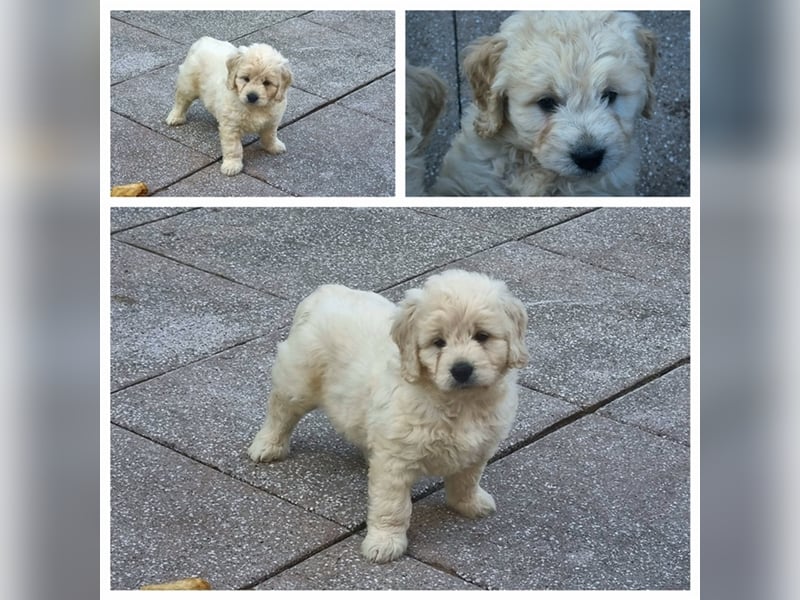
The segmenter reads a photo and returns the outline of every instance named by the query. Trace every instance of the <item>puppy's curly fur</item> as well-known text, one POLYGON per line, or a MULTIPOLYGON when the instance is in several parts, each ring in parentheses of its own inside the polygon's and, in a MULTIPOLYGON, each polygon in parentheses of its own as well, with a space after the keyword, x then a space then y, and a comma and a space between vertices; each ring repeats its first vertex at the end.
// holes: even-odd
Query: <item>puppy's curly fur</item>
POLYGON ((638 116, 650 117, 654 100, 653 78, 657 54, 655 34, 644 28, 635 14, 596 11, 574 12, 526 12, 514 14, 505 21, 497 34, 476 40, 467 50, 463 67, 476 99, 463 116, 461 129, 445 157, 439 177, 431 193, 437 195, 510 196, 595 195, 634 195, 640 157, 633 129, 638 116))
POLYGON ((222 154, 221 172, 226 175, 235 175, 243 169, 241 137, 248 133, 259 133, 263 149, 272 155, 285 152, 285 145, 277 137, 277 129, 286 108, 287 91, 293 79, 287 60, 276 50, 267 44, 235 47, 230 43, 203 36, 192 45, 185 60, 179 69, 174 106, 166 119, 168 125, 179 125, 185 123, 187 109, 197 97, 218 122, 222 154))
POLYGON ((446 97, 446 85, 431 69, 406 64, 406 192, 407 196, 425 196, 424 180, 425 176, 425 153, 439 116, 444 108, 446 97))
POLYGON ((290 433, 303 415, 318 407, 323 408, 338 431, 364 450, 369 463, 367 532, 361 551, 369 561, 387 562, 404 554, 411 512, 410 488, 421 475, 443 475, 447 505, 469 518, 479 518, 496 510, 493 497, 478 485, 485 465, 509 430, 517 407, 516 370, 526 364, 528 357, 524 339, 528 319, 522 303, 511 295, 505 284, 481 274, 452 270, 430 277, 421 289, 409 290, 399 306, 376 294, 334 285, 322 286, 299 304, 287 340, 280 344, 272 374, 272 387, 265 422, 248 449, 253 461, 275 461, 288 454, 290 433))

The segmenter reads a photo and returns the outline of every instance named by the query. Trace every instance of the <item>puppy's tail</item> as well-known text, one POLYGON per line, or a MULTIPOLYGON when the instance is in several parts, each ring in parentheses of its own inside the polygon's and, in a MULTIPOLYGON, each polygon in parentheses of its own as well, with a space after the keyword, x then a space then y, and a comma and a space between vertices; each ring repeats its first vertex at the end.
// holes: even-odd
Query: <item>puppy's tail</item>
POLYGON ((410 196, 419 196, 425 193, 424 179, 425 175, 425 150, 429 143, 439 117, 444 108, 447 94, 446 86, 439 76, 430 69, 406 64, 406 193, 410 196))

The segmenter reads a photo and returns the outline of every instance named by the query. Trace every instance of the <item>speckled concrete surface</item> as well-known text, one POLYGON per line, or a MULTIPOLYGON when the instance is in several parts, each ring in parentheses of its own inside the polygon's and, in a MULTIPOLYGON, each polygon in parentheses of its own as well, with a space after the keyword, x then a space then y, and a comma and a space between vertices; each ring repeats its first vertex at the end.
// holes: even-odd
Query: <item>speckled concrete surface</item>
POLYGON ((110 134, 111 186, 144 180, 153 195, 168 196, 260 197, 269 196, 390 196, 394 195, 395 129, 394 71, 395 67, 394 13, 390 11, 328 11, 321 13, 302 11, 111 11, 111 121, 110 134), (261 41, 274 45, 289 61, 295 77, 278 135, 288 147, 282 156, 270 156, 259 149, 256 135, 245 135, 245 173, 229 178, 218 172, 221 153, 216 122, 198 100, 190 107, 186 124, 172 128, 163 122, 172 105, 178 68, 192 42, 206 34, 241 46, 261 41))
MULTIPOLYGON (((644 24, 655 32, 659 40, 659 60, 655 79, 656 101, 653 119, 641 119, 637 135, 641 147, 642 159, 637 194, 641 196, 688 196, 690 192, 690 21, 688 11, 637 11, 644 24)), ((465 47, 478 37, 495 33, 512 11, 406 11, 406 58, 409 64, 432 67, 445 82, 449 92, 446 106, 427 154, 427 181, 429 185, 434 180, 452 138, 459 129, 461 113, 472 100, 471 88, 461 72, 460 63, 465 47)))
POLYGON ((429 209, 219 209, 119 208, 111 210, 111 583, 117 589, 190 576, 206 577, 215 589, 644 589, 686 589, 689 584, 689 368, 687 272, 671 264, 687 260, 688 209, 659 209, 660 228, 653 226, 652 209, 429 209), (309 414, 295 430, 289 459, 272 465, 252 464, 245 452, 263 417, 276 345, 285 335, 297 300, 316 285, 337 281, 383 293, 392 300, 432 273, 447 267, 473 268, 505 280, 528 309, 530 364, 520 373, 520 407, 511 433, 487 468, 483 483, 497 501, 498 513, 482 521, 468 521, 444 508, 440 478, 426 478, 415 484, 409 555, 392 565, 369 565, 358 554, 366 510, 366 467, 360 453, 337 434, 322 413, 309 414))

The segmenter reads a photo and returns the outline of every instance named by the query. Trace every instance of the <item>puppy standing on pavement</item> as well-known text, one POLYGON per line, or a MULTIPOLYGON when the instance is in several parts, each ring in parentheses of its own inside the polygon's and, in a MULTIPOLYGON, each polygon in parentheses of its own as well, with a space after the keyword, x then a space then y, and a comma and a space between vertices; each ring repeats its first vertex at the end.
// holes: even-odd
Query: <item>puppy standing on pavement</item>
POLYGON ((243 169, 241 137, 248 133, 259 133, 262 148, 272 155, 285 152, 285 145, 277 137, 277 129, 286 108, 287 91, 292 82, 292 74, 287 61, 278 51, 266 44, 236 47, 229 43, 204 36, 192 45, 186 58, 179 70, 174 106, 165 121, 168 125, 179 125, 185 123, 187 110, 195 99, 200 98, 206 108, 218 121, 222 155, 221 173, 231 176, 238 173, 243 169))
POLYGON ((523 304, 511 295, 505 284, 480 274, 454 270, 430 277, 421 289, 409 290, 399 306, 376 294, 330 284, 319 288, 299 304, 287 340, 280 344, 272 374, 272 387, 265 422, 248 449, 253 461, 275 461, 287 456, 291 432, 303 415, 321 406, 337 430, 363 450, 369 463, 367 533, 361 547, 363 555, 372 562, 393 561, 405 552, 412 506, 410 492, 415 481, 422 475, 443 475, 447 505, 469 518, 483 517, 495 511, 495 500, 478 484, 485 466, 510 428, 517 407, 516 370, 526 364, 528 356, 524 341, 527 317, 523 304))
POLYGON ((517 12, 503 23, 498 34, 476 40, 467 50, 463 67, 476 99, 462 118, 461 130, 444 159, 440 175, 431 193, 438 195, 507 196, 600 195, 634 195, 639 166, 639 156, 634 127, 639 114, 650 118, 654 101, 653 78, 657 53, 655 37, 634 14, 593 11, 581 12, 517 12))

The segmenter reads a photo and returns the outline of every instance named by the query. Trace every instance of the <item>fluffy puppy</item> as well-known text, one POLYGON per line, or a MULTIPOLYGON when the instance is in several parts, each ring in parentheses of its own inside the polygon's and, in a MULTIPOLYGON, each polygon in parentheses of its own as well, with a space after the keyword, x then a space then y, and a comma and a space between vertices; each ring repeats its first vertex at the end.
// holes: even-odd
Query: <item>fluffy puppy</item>
POLYGON ((372 562, 387 562, 404 554, 412 506, 410 494, 413 483, 422 475, 443 475, 447 505, 469 518, 479 518, 495 511, 495 500, 478 484, 485 466, 510 428, 517 407, 516 370, 528 361, 524 340, 527 318, 523 304, 512 296, 505 284, 480 274, 453 270, 430 277, 421 289, 409 290, 399 306, 376 294, 330 284, 319 288, 299 304, 287 340, 279 344, 265 422, 248 449, 253 461, 275 461, 287 456, 291 431, 304 414, 321 406, 337 430, 364 451, 369 463, 367 533, 361 548, 364 556, 372 562))
POLYGON ((248 133, 259 133, 262 148, 272 155, 285 152, 285 145, 277 137, 277 129, 286 108, 287 91, 292 82, 292 74, 287 61, 278 51, 266 44, 236 47, 230 43, 203 36, 192 45, 185 60, 179 69, 174 106, 165 121, 171 126, 185 123, 187 110, 195 99, 200 98, 206 108, 218 121, 222 155, 221 172, 226 175, 235 175, 243 169, 241 137, 248 133))
POLYGON ((431 69, 407 65, 406 72, 406 196, 420 196, 425 195, 424 181, 425 177, 425 152, 438 118, 444 108, 446 96, 446 85, 431 69))
POLYGON ((634 195, 640 158, 633 128, 639 114, 650 118, 654 101, 653 78, 657 53, 655 37, 632 13, 592 12, 535 12, 514 14, 505 21, 496 35, 479 39, 467 48, 463 67, 476 99, 462 118, 462 127, 446 156, 434 192, 439 195, 538 196, 565 195, 634 195))

